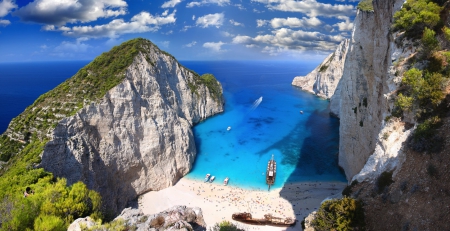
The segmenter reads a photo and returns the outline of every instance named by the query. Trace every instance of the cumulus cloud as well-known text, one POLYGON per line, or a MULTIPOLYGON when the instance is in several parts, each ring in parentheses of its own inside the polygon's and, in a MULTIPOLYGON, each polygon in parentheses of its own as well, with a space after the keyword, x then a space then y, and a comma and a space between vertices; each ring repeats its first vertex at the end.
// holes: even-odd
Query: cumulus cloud
POLYGON ((272 34, 268 34, 258 35, 254 37, 239 35, 233 38, 232 42, 236 44, 243 44, 247 46, 254 46, 267 47, 263 49, 269 50, 273 52, 278 50, 292 50, 296 51, 315 50, 329 51, 335 49, 336 44, 343 40, 344 37, 340 35, 328 35, 318 32, 311 32, 300 30, 294 30, 286 28, 281 28, 276 30, 272 31, 272 34))
POLYGON ((257 19, 257 27, 261 27, 266 25, 266 24, 270 21, 266 20, 257 19))
POLYGON ((8 20, 0 20, 0 26, 3 26, 4 27, 10 24, 10 21, 8 20))
POLYGON ((339 17, 339 19, 341 19, 345 20, 345 21, 334 24, 333 26, 338 27, 339 31, 351 31, 353 28, 353 23, 351 22, 350 21, 349 17, 346 17, 342 16, 344 17, 339 17))
POLYGON ((162 3, 164 4, 160 7, 165 8, 172 8, 176 6, 178 4, 182 2, 182 0, 169 0, 169 1, 162 3))
POLYGON ((201 17, 198 17, 196 21, 196 25, 201 27, 206 28, 212 26, 214 26, 218 28, 221 26, 222 26, 224 19, 224 14, 222 13, 217 13, 213 14, 209 14, 201 17))
POLYGON ((252 0, 252 1, 261 3, 266 4, 267 9, 289 12, 296 12, 303 13, 311 17, 323 16, 324 17, 333 17, 346 16, 355 14, 355 9, 353 5, 335 4, 321 3, 314 0, 299 0, 301 1, 293 0, 252 0))
MULTIPOLYGON (((176 21, 175 15, 176 11, 174 11, 166 16, 155 16, 147 12, 142 12, 132 17, 131 21, 127 22, 122 19, 113 19, 110 23, 101 25, 89 26, 76 26, 69 28, 67 27, 69 30, 62 31, 64 35, 76 37, 99 38, 104 37, 115 38, 122 34, 135 33, 139 33, 152 31, 156 31, 163 25, 173 23, 176 21)), ((55 29, 61 31, 61 27, 60 27, 55 29)), ((53 29, 49 27, 45 29, 53 29)))
POLYGON ((317 17, 309 18, 303 17, 302 19, 289 17, 287 18, 275 18, 270 21, 271 26, 274 28, 286 27, 295 28, 301 27, 306 28, 315 28, 321 25, 322 23, 317 17))
POLYGON ((196 45, 198 43, 195 41, 191 41, 193 42, 183 45, 183 47, 192 47, 196 45))
POLYGON ((18 16, 23 21, 62 26, 67 23, 84 22, 89 22, 94 21, 100 18, 116 17, 117 16, 126 14, 127 3, 123 0, 68 0, 64 1, 56 0, 36 0, 14 12, 13 15, 18 16))
POLYGON ((232 19, 228 21, 230 22, 230 23, 235 26, 244 26, 244 24, 242 23, 237 22, 232 19))
POLYGON ((9 14, 13 9, 17 8, 17 5, 11 0, 4 0, 0 2, 0 17, 3 17, 9 14))
POLYGON ((218 42, 207 42, 203 44, 203 47, 206 48, 210 49, 215 52, 221 52, 226 51, 221 49, 222 45, 227 44, 220 41, 218 42))
POLYGON ((230 5, 230 0, 203 0, 201 1, 194 1, 187 4, 186 7, 190 8, 193 7, 198 6, 202 6, 212 4, 216 4, 220 6, 230 5))

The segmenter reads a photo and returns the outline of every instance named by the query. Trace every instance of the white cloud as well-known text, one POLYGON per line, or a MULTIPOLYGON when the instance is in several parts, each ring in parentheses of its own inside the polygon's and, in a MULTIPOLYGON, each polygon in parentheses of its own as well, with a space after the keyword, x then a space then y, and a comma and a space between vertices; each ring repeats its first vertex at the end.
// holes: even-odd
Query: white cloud
POLYGON ((235 4, 234 6, 238 7, 239 10, 246 10, 246 8, 241 4, 235 4))
POLYGON ((183 47, 192 47, 196 45, 197 43, 198 42, 194 41, 193 42, 183 45, 183 47))
POLYGON ((202 6, 212 4, 216 4, 220 6, 230 5, 230 0, 203 0, 201 1, 194 1, 187 4, 186 7, 190 8, 193 7, 198 6, 202 6))
POLYGON ((237 22, 232 19, 228 21, 235 26, 244 26, 244 24, 242 23, 237 22))
POLYGON ((48 48, 48 46, 44 44, 39 47, 44 50, 48 48))
POLYGON ((11 0, 4 0, 0 2, 0 17, 3 17, 9 14, 13 9, 17 8, 17 5, 11 0))
POLYGON ((195 20, 196 16, 194 14, 192 17, 192 20, 195 20))
POLYGON ((350 21, 349 17, 339 17, 339 19, 341 19, 345 20, 345 21, 337 23, 332 26, 334 26, 338 27, 339 31, 351 31, 353 28, 353 23, 351 22, 350 21))
POLYGON ((59 0, 36 0, 14 12, 13 15, 18 16, 23 21, 62 26, 67 23, 84 22, 90 22, 102 18, 115 17, 120 15, 124 15, 128 12, 126 11, 127 3, 123 0, 85 0, 81 1, 77 0, 67 0, 63 1, 59 0))
POLYGON ((185 32, 190 28, 193 26, 185 26, 179 31, 185 32))
POLYGON ((330 17, 347 16, 355 14, 355 8, 353 5, 335 4, 321 3, 314 0, 299 0, 301 1, 293 0, 252 0, 252 1, 261 3, 266 4, 267 9, 289 12, 298 12, 303 13, 311 17, 321 16, 326 17, 330 17))
POLYGON ((323 34, 319 32, 311 32, 300 30, 294 30, 286 28, 281 28, 276 30, 272 31, 272 34, 268 34, 258 35, 255 37, 245 36, 239 35, 233 38, 232 42, 236 44, 243 44, 247 46, 254 46, 267 47, 264 49, 268 49, 272 51, 287 50, 298 50, 296 51, 313 50, 326 51, 335 49, 337 44, 345 38, 340 35, 329 35, 323 34))
POLYGON ((222 52, 226 50, 222 50, 221 47, 222 45, 227 44, 220 41, 218 42, 207 42, 203 44, 203 47, 206 48, 210 49, 215 52, 222 52))
POLYGON ((61 44, 54 48, 54 51, 58 53, 85 53, 91 46, 84 43, 83 44, 83 39, 77 39, 76 43, 65 41, 64 40, 61 44))
POLYGON ((318 19, 316 17, 310 18, 303 17, 302 19, 289 17, 287 18, 275 18, 270 21, 271 26, 274 28, 286 27, 295 28, 301 27, 306 28, 314 28, 319 26, 323 23, 318 19))
POLYGON ((10 21, 8 20, 1 20, 0 18, 0 26, 3 26, 4 27, 9 25, 10 23, 10 21))
POLYGON ((270 21, 266 20, 257 19, 257 27, 261 27, 266 25, 266 24, 270 21))
POLYGON ((182 2, 182 0, 169 0, 169 1, 162 3, 164 4, 160 7, 165 8, 170 8, 174 7, 178 4, 182 2))
POLYGON ((163 41, 162 43, 161 41, 161 46, 165 48, 168 48, 170 44, 170 41, 163 41))
POLYGON ((69 36, 78 37, 82 36, 90 38, 97 38, 104 37, 115 38, 122 34, 135 33, 139 33, 151 31, 155 31, 159 30, 162 25, 173 23, 176 21, 175 15, 176 11, 174 11, 165 17, 159 16, 158 15, 154 16, 147 12, 142 12, 132 17, 130 22, 126 22, 122 19, 113 19, 110 23, 101 25, 89 26, 77 26, 71 27, 69 31, 64 31, 63 34, 69 36))
POLYGON ((224 19, 224 14, 222 13, 217 13, 213 14, 209 14, 198 18, 195 25, 205 28, 212 26, 214 26, 218 28, 221 26, 222 26, 224 19))
POLYGON ((224 31, 220 33, 225 37, 232 37, 236 36, 226 31, 224 31))

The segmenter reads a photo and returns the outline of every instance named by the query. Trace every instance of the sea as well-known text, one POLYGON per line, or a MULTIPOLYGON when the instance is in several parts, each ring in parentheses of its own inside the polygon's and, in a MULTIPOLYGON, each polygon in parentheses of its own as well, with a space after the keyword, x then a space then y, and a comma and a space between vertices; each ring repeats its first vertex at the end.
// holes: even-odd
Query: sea
MULTIPOLYGON (((249 189, 267 190, 265 176, 268 161, 272 158, 278 163, 275 183, 272 188, 279 188, 290 182, 337 181, 347 182, 338 166, 339 120, 329 115, 329 102, 291 85, 293 77, 307 74, 317 66, 318 62, 293 61, 179 61, 182 65, 200 74, 211 73, 221 82, 224 91, 225 103, 225 111, 203 121, 193 127, 197 150, 197 154, 193 168, 186 177, 190 179, 201 180, 209 173, 217 178, 213 184, 221 184, 226 177, 230 178, 229 185, 249 189)), ((90 61, 72 61, 66 62, 4 63, 0 63, 0 132, 4 133, 10 121, 41 95, 72 76, 90 61)))

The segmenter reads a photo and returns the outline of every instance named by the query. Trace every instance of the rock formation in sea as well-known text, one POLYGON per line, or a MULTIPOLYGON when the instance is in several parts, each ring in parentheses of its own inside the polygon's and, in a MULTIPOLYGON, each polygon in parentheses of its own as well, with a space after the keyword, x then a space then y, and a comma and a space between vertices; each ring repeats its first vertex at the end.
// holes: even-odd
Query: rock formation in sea
POLYGON ((298 76, 294 78, 292 85, 299 87, 303 90, 317 95, 330 100, 330 110, 333 115, 339 117, 340 101, 340 85, 339 85, 342 74, 350 40, 346 39, 342 41, 334 52, 324 59, 324 61, 311 72, 305 76, 298 76))
POLYGON ((170 187, 191 170, 196 154, 196 146, 191 128, 195 124, 215 114, 222 112, 224 103, 221 84, 210 74, 200 76, 184 67, 173 57, 145 39, 134 39, 114 48, 110 52, 102 54, 72 77, 53 90, 43 95, 31 106, 11 122, 7 132, 10 138, 24 142, 38 139, 44 141, 45 146, 41 155, 42 160, 39 166, 59 177, 67 178, 68 185, 80 181, 101 194, 103 201, 103 210, 111 215, 116 214, 126 207, 127 203, 143 193, 170 187))
MULTIPOLYGON (((342 57, 343 62, 331 62, 333 54, 326 58, 324 62, 302 81, 294 81, 303 88, 314 93, 339 102, 339 110, 336 109, 336 104, 330 106, 334 114, 338 114, 340 119, 339 165, 344 169, 346 176, 349 181, 363 169, 372 154, 373 156, 366 167, 377 174, 362 174, 358 176, 359 180, 376 177, 383 171, 394 169, 401 161, 401 143, 406 139, 408 131, 404 128, 403 124, 395 123, 385 123, 393 107, 393 101, 391 96, 398 88, 402 77, 395 74, 401 66, 395 66, 394 61, 407 56, 411 53, 410 49, 406 49, 406 45, 397 45, 395 41, 397 34, 390 32, 394 13, 401 8, 405 0, 391 0, 387 1, 373 0, 374 11, 358 11, 354 21, 352 36, 348 43, 347 52, 340 52, 347 57, 342 57), (328 66, 326 70, 338 70, 335 77, 327 77, 328 82, 319 77, 321 66, 328 66), (385 131, 397 133, 388 141, 383 139, 385 131), (328 80, 340 78, 339 83, 328 80), (330 89, 336 89, 331 95, 330 89), (398 155, 400 159, 396 159, 398 155)), ((342 42, 335 53, 344 47, 342 42)), ((326 74, 331 76, 335 73, 331 72, 326 74)))

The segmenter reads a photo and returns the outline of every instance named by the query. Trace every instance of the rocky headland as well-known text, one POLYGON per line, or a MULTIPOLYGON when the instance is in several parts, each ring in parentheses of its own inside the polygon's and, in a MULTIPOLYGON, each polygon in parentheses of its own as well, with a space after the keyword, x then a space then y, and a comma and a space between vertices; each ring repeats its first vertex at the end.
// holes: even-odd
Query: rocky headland
POLYGON ((39 141, 42 149, 40 156, 41 160, 34 168, 43 168, 57 177, 66 178, 69 185, 82 180, 88 188, 99 192, 102 197, 104 211, 109 215, 118 214, 129 202, 145 192, 162 189, 171 186, 191 170, 196 154, 196 148, 191 128, 195 124, 213 115, 223 111, 224 100, 220 83, 210 74, 200 75, 182 66, 176 59, 147 40, 138 38, 127 42, 98 57, 72 77, 54 89, 40 97, 20 115, 11 122, 5 135, 5 141, 19 145, 18 151, 28 143, 39 141))

